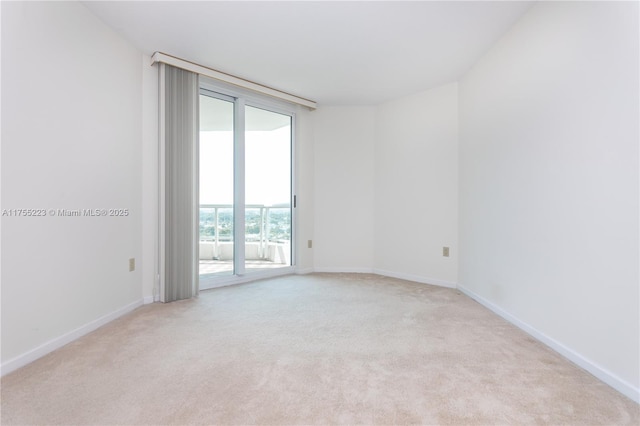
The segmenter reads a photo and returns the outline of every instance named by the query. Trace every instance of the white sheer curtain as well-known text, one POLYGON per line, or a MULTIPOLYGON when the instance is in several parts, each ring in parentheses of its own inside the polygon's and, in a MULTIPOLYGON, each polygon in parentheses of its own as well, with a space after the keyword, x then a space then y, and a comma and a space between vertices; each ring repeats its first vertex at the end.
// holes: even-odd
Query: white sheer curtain
POLYGON ((197 74, 165 64, 159 64, 160 70, 160 226, 160 298, 163 303, 194 297, 198 294, 198 284, 197 255, 199 211, 198 190, 198 107, 199 79, 197 74))

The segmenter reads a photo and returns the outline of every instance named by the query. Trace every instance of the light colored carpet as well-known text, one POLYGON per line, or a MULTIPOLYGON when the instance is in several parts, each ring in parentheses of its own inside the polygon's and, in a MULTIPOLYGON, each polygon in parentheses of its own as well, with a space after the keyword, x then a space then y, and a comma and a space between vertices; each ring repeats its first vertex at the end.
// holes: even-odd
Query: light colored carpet
POLYGON ((364 274, 317 274, 306 276, 290 276, 202 292, 199 299, 144 306, 2 379, 2 424, 370 424, 542 424, 611 425, 640 423, 640 406, 455 290, 364 274))

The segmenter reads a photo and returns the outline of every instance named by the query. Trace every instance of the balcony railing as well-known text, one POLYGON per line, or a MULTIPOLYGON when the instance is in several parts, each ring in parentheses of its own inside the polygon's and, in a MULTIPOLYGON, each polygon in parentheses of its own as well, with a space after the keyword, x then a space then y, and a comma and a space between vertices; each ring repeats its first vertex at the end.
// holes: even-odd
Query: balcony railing
MULTIPOLYGON (((290 204, 265 205, 261 204, 251 204, 245 206, 245 259, 250 260, 263 260, 281 263, 290 263, 291 215, 290 204)), ((200 239, 200 260, 229 260, 233 258, 233 205, 227 204, 201 204, 199 217, 200 239)))

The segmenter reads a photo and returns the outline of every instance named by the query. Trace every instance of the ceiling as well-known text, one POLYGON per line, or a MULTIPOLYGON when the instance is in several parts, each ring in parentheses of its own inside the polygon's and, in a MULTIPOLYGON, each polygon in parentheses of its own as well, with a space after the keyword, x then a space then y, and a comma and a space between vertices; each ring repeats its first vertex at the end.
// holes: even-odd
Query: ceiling
POLYGON ((83 3, 93 13, 147 55, 159 51, 299 96, 316 101, 321 105, 372 105, 455 81, 524 14, 533 2, 501 1, 494 2, 420 1, 354 1, 350 2, 318 1, 279 2, 211 1, 180 2, 166 1, 88 1, 83 3))

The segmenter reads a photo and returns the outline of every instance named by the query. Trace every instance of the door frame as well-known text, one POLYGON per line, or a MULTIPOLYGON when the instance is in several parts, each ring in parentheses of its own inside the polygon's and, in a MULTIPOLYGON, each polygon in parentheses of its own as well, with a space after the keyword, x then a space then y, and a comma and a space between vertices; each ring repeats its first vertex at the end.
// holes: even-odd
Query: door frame
MULTIPOLYGON (((235 86, 224 84, 204 76, 200 76, 199 96, 203 94, 234 103, 234 231, 234 267, 233 274, 221 276, 199 276, 200 290, 202 290, 242 283, 259 279, 290 274, 296 272, 296 230, 297 226, 296 213, 296 139, 296 106, 288 103, 253 93, 235 86), (245 106, 258 108, 291 117, 290 142, 290 198, 289 202, 291 215, 290 232, 290 265, 280 268, 253 271, 247 274, 245 268, 245 156, 245 106)), ((199 232, 196 228, 198 246, 196 260, 199 269, 199 232)), ((199 196, 198 197, 198 219, 196 223, 199 229, 199 196)), ((199 137, 198 139, 198 156, 199 154, 199 137)), ((199 185, 196 193, 199 195, 199 185)))

